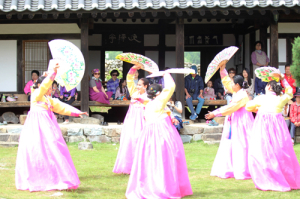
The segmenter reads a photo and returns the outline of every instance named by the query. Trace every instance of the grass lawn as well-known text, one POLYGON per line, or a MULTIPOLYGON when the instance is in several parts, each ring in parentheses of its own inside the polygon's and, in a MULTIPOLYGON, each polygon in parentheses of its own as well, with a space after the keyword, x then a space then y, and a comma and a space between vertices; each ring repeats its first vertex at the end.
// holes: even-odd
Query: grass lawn
MULTIPOLYGON (((109 144, 103 144, 93 143, 95 149, 88 151, 80 151, 77 147, 78 143, 73 144, 68 144, 69 149, 79 176, 81 183, 78 189, 73 191, 59 191, 39 192, 19 191, 15 189, 14 173, 15 163, 17 152, 17 147, 11 148, 6 148, 0 147, 0 198, 11 199, 53 198, 53 194, 60 192, 64 194, 61 196, 57 196, 54 198, 87 199, 85 198, 98 199, 125 199, 125 193, 129 176, 127 175, 116 175, 112 171, 117 154, 119 145, 109 144)), ((196 198, 270 198, 300 198, 300 191, 283 192, 261 191, 255 189, 252 180, 219 179, 220 178, 210 176, 210 172, 218 147, 217 145, 208 145, 201 142, 195 142, 188 144, 184 144, 190 180, 194 194, 185 198, 189 199, 196 198)), ((299 160, 300 158, 300 146, 299 144, 294 147, 299 160)))

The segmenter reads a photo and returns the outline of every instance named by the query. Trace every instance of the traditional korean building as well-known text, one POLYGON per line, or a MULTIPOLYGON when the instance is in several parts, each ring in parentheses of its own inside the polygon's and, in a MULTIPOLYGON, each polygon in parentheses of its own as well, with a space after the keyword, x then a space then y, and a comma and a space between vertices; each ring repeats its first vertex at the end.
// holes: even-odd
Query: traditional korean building
MULTIPOLYGON (((104 80, 104 72, 105 51, 135 52, 149 57, 156 61, 161 69, 168 67, 180 68, 184 66, 184 52, 190 51, 199 53, 201 57, 201 75, 204 79, 207 66, 218 52, 228 46, 237 46, 241 49, 226 66, 236 68, 239 74, 245 67, 252 70, 251 57, 255 41, 261 40, 263 44, 262 48, 269 56, 271 66, 282 68, 285 64, 292 62, 291 47, 294 38, 300 35, 300 0, 146 0, 0 0, 0 93, 22 93, 26 82, 30 80, 30 72, 34 69, 41 71, 47 70, 48 61, 52 58, 46 43, 53 39, 65 39, 71 41, 81 49, 86 61, 87 69, 81 84, 78 88, 81 98, 81 109, 87 112, 89 108, 89 96, 88 91, 90 71, 94 68, 100 68, 102 77, 104 80)), ((179 99, 184 102, 184 82, 183 75, 177 75, 176 80, 177 85, 176 92, 179 99)), ((131 64, 123 64, 123 75, 127 74, 131 64)))

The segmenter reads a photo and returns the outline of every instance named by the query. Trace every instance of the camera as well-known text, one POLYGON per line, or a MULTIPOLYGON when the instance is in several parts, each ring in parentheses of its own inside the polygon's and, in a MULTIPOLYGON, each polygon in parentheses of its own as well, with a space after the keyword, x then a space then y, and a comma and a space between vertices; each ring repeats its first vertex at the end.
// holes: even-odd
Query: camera
POLYGON ((190 89, 190 92, 188 93, 193 94, 195 93, 195 89, 190 89))

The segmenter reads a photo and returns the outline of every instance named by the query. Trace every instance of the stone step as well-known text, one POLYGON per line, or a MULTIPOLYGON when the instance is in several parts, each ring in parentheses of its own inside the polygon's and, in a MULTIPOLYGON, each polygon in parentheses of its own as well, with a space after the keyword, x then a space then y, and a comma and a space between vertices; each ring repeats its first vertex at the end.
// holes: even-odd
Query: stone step
POLYGON ((18 146, 19 143, 17 142, 1 142, 0 140, 0 146, 7 147, 13 147, 18 146))
POLYGON ((208 126, 208 124, 204 123, 194 123, 196 124, 185 125, 183 129, 182 128, 180 132, 182 135, 186 135, 203 134, 220 133, 222 133, 223 129, 223 125, 221 124, 218 126, 208 126))
POLYGON ((0 133, 0 142, 19 142, 20 133, 0 133))
POLYGON ((212 144, 220 144, 220 141, 204 141, 204 143, 211 145, 212 144))
POLYGON ((205 141, 220 141, 222 136, 222 134, 220 133, 215 133, 211 134, 202 134, 202 140, 205 141))

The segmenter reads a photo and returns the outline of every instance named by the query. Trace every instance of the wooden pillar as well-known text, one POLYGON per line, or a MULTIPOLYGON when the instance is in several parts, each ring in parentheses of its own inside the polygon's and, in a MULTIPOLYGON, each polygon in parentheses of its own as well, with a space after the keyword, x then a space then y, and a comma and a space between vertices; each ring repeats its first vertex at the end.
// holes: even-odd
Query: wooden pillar
MULTIPOLYGON (((177 18, 176 23, 176 68, 184 68, 184 19, 182 18, 177 18)), ((177 74, 176 77, 176 96, 177 100, 181 101, 183 108, 182 116, 184 120, 185 118, 185 94, 184 90, 185 88, 184 79, 184 75, 182 74, 177 74)))
POLYGON ((292 40, 290 36, 289 35, 286 39, 286 63, 288 64, 292 64, 292 40))
POLYGON ((250 34, 249 49, 250 55, 249 53, 250 59, 250 67, 249 65, 250 69, 251 76, 253 79, 253 73, 254 73, 253 69, 253 65, 251 59, 251 55, 254 50, 255 52, 255 43, 256 41, 255 36, 255 32, 251 32, 250 34))
POLYGON ((165 38, 166 37, 165 34, 166 25, 163 20, 159 20, 159 61, 158 66, 159 64, 159 70, 164 70, 165 68, 165 38))
POLYGON ((261 27, 260 30, 260 40, 262 43, 262 48, 261 50, 265 52, 267 55, 267 27, 265 26, 263 27, 261 27))
POLYGON ((270 30, 270 66, 277 68, 279 67, 278 62, 278 30, 278 23, 272 22, 271 21, 270 30))
MULTIPOLYGON (((81 20, 81 50, 85 60, 85 64, 86 68, 88 68, 89 54, 88 44, 88 40, 89 34, 88 36, 89 28, 89 20, 87 16, 83 16, 81 20)), ((81 82, 81 111, 90 113, 89 112, 89 71, 87 70, 85 70, 85 72, 81 82)))
POLYGON ((106 59, 105 54, 105 50, 102 48, 101 52, 100 55, 101 53, 100 58, 101 56, 100 65, 100 73, 102 81, 105 81, 105 77, 106 79, 105 74, 105 57, 106 59))
POLYGON ((18 39, 20 40, 17 40, 17 94, 18 92, 20 94, 25 92, 23 90, 25 85, 25 80, 23 74, 24 74, 23 69, 23 57, 22 44, 22 40, 18 39))

